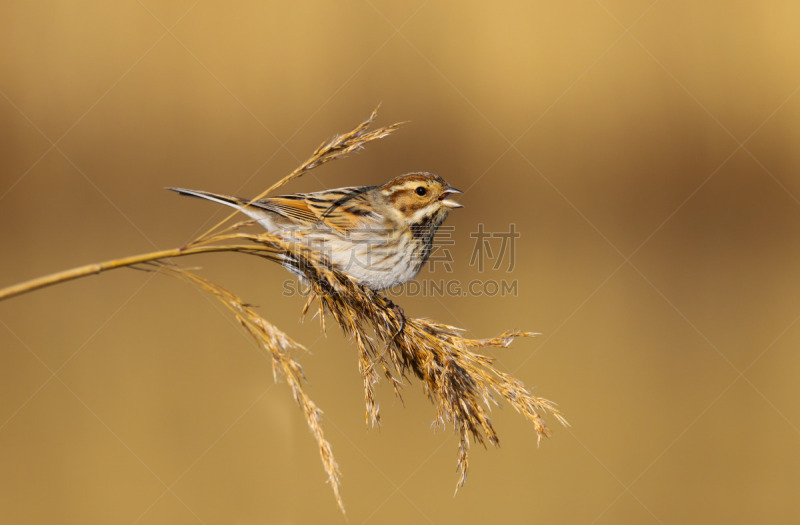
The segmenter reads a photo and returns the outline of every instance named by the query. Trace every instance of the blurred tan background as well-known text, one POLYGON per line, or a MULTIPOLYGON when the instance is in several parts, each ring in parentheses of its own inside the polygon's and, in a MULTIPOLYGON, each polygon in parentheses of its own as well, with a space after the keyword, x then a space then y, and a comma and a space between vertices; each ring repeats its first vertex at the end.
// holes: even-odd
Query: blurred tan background
MULTIPOLYGON (((234 255, 211 255, 183 261, 260 306, 259 311, 312 350, 301 358, 341 470, 348 523, 796 523, 800 516, 800 385, 800 296, 800 127, 800 5, 796 2, 583 1, 531 2, 348 1, 344 2, 138 2, 6 2, 0 24, 0 286, 83 264, 180 245, 224 215, 221 208, 164 191, 174 185, 252 197, 299 164, 320 142, 357 124, 382 102, 379 124, 410 120, 397 134, 291 184, 286 191, 312 191, 344 185, 377 184, 410 170, 434 171, 462 190, 465 209, 451 214, 453 271, 424 271, 418 279, 517 280, 518 296, 394 297, 411 316, 430 316, 484 338, 515 327, 543 334, 490 354, 538 394, 558 402, 573 427, 553 426, 553 437, 537 449, 533 428, 509 407, 494 412, 502 448, 473 447, 469 481, 454 498, 457 441, 451 432, 432 432, 433 410, 416 381, 406 387, 404 407, 384 385, 380 390, 384 425, 367 431, 355 348, 334 328, 324 338, 315 319, 299 320, 303 299, 281 295, 288 274, 278 267, 234 255), (514 269, 469 266, 478 223, 491 232, 518 230, 514 269)), ((285 384, 273 384, 269 362, 220 307, 192 288, 165 276, 123 269, 0 302, 0 523, 344 523, 325 480, 313 439, 285 384)))

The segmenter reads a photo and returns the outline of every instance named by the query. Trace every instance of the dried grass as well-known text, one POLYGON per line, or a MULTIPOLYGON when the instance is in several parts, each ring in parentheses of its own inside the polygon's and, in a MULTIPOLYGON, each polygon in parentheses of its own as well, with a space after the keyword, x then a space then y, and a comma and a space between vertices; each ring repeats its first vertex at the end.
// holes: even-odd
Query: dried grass
MULTIPOLYGON (((400 397, 404 379, 417 378, 427 396, 436 408, 435 426, 451 425, 459 438, 457 461, 459 473, 456 490, 467 480, 470 438, 481 444, 498 445, 499 439, 488 413, 502 398, 533 424, 539 440, 551 434, 542 416, 548 413, 566 426, 566 421, 551 401, 533 395, 520 381, 496 368, 492 358, 475 352, 476 348, 508 347, 515 338, 533 336, 530 332, 508 331, 488 340, 462 337, 465 330, 426 319, 405 318, 384 298, 331 266, 323 255, 297 245, 291 245, 268 233, 251 233, 240 231, 253 221, 230 223, 233 214, 182 248, 109 261, 62 272, 0 290, 0 300, 45 286, 119 267, 148 265, 190 283, 211 294, 230 310, 240 324, 272 358, 274 376, 286 380, 316 441, 325 471, 339 507, 344 512, 339 479, 340 472, 322 428, 322 412, 305 392, 303 370, 292 354, 304 348, 262 317, 237 295, 187 269, 164 261, 187 255, 216 251, 246 253, 291 266, 303 275, 312 293, 302 312, 315 305, 324 328, 325 313, 329 314, 358 348, 359 369, 363 377, 367 425, 380 424, 380 412, 374 389, 383 376, 391 385, 400 397)), ((356 128, 321 145, 306 162, 253 200, 258 199, 314 168, 358 150, 371 141, 387 136, 398 128, 399 123, 369 131, 377 115, 377 110, 356 128)))

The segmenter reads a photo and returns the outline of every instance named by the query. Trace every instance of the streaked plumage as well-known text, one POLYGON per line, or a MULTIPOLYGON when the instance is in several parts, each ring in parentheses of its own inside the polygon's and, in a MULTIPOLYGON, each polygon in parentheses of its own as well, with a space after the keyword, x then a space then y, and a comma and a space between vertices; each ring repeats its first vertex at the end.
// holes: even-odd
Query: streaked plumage
POLYGON ((400 176, 380 186, 347 187, 311 193, 276 196, 252 202, 246 199, 207 192, 177 188, 169 188, 182 194, 203 198, 236 208, 257 221, 270 232, 289 242, 305 244, 311 248, 328 256, 333 266, 350 275, 374 290, 379 290, 407 282, 416 276, 430 255, 435 232, 445 219, 450 209, 461 207, 459 203, 449 199, 450 195, 462 192, 451 187, 438 175, 421 172, 400 176))

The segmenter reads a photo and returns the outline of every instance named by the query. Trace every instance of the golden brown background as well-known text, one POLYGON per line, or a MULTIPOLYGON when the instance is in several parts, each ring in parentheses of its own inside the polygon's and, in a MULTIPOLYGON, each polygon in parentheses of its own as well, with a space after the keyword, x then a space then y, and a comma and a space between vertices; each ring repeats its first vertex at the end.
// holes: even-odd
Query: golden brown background
MULTIPOLYGON (((382 102, 379 124, 411 120, 399 133, 289 185, 288 192, 377 183, 413 169, 434 171, 462 190, 465 209, 452 214, 454 273, 424 272, 419 278, 518 280, 518 297, 398 297, 406 312, 464 326, 478 338, 516 327, 543 333, 495 353, 503 368, 560 405, 571 424, 536 449, 534 429, 509 407, 494 412, 502 449, 473 448, 469 483, 453 498, 457 441, 450 431, 432 432, 433 410, 416 382, 407 387, 404 406, 382 387, 383 428, 366 430, 355 350, 335 328, 323 337, 316 320, 298 321, 303 299, 281 295, 285 270, 237 255, 211 255, 183 261, 260 306, 260 312, 310 348, 302 360, 341 469, 348 523, 788 523, 800 520, 800 353, 800 199, 800 35, 798 2, 587 1, 529 2, 350 1, 320 2, 88 1, 5 3, 0 24, 0 286, 90 262, 180 245, 223 214, 220 208, 162 190, 173 185, 253 196, 296 166, 324 139, 349 129, 382 102), (471 233, 482 221, 490 231, 519 230, 514 272, 470 267, 471 233)), ((219 307, 197 291, 166 276, 121 269, 0 303, 0 523, 344 523, 325 480, 312 437, 285 384, 273 384, 268 360, 219 307)))

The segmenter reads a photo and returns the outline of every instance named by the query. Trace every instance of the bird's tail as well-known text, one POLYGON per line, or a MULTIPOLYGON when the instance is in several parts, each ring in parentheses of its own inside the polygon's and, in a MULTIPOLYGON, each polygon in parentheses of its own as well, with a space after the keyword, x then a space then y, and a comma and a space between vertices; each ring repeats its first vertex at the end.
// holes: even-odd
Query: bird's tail
POLYGON ((251 218, 256 220, 265 228, 270 232, 276 229, 273 219, 274 214, 255 204, 248 205, 249 201, 244 199, 230 196, 203 191, 180 188, 168 187, 167 189, 171 190, 183 195, 205 199, 235 208, 251 218))
POLYGON ((180 188, 169 187, 165 189, 171 190, 183 195, 201 198, 209 200, 232 207, 244 211, 243 206, 247 203, 242 199, 225 195, 203 191, 180 188))

